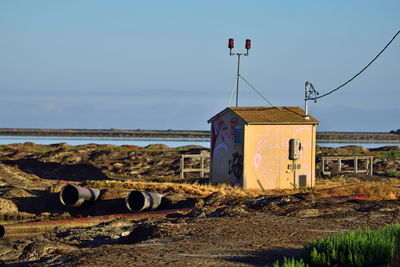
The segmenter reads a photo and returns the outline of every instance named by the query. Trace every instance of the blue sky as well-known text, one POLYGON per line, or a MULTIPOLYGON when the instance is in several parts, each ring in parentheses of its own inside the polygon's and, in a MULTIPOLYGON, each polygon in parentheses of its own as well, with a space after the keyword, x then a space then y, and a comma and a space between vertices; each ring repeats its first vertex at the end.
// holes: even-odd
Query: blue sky
MULTIPOLYGON (((276 106, 304 106, 304 83, 309 79, 320 93, 325 93, 350 78, 365 66, 384 46, 400 28, 400 1, 173 1, 28 1, 0 0, 0 128, 61 128, 176 129, 209 130, 207 120, 226 107, 236 74, 237 58, 228 55, 227 38, 235 38, 235 52, 244 52, 244 42, 247 37, 253 41, 250 56, 241 58, 241 74, 276 106)), ((337 92, 310 105, 310 113, 320 121, 319 131, 387 131, 400 128, 400 74, 400 38, 398 38, 372 66, 350 84, 337 92)), ((239 95, 239 106, 269 106, 241 80, 239 95)))

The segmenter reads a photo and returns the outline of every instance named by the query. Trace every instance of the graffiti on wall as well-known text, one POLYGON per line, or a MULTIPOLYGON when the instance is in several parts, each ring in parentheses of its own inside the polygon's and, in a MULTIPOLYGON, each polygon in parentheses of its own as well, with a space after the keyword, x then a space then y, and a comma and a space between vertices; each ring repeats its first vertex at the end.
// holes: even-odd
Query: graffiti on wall
MULTIPOLYGON (((274 127, 266 126, 264 127, 265 131, 261 134, 255 134, 256 144, 256 149, 253 158, 253 165, 261 184, 266 188, 273 188, 280 185, 279 177, 286 171, 285 166, 287 166, 288 156, 288 143, 291 138, 297 138, 301 137, 302 140, 307 140, 306 136, 311 135, 312 128, 308 126, 300 126, 288 127, 283 125, 281 126, 272 126, 274 127)), ((303 147, 301 159, 302 171, 308 174, 311 170, 308 161, 304 160, 304 155, 310 153, 311 145, 303 144, 303 147)))
POLYGON ((237 152, 235 148, 232 147, 235 134, 235 130, 239 123, 238 117, 227 114, 223 114, 213 119, 211 126, 211 151, 213 174, 216 177, 224 177, 228 178, 228 174, 231 178, 233 183, 241 183, 243 170, 243 157, 232 157, 231 153, 237 152), (235 149, 233 152, 232 149, 235 149))
POLYGON ((224 121, 219 116, 211 123, 211 156, 213 160, 214 167, 214 171, 219 172, 219 173, 224 171, 224 167, 222 163, 226 160, 228 153, 228 147, 226 141, 226 135, 227 127, 224 121))
POLYGON ((212 137, 211 148, 212 155, 213 157, 216 152, 216 151, 222 148, 226 151, 228 151, 228 150, 225 139, 225 133, 227 129, 227 126, 226 126, 224 121, 219 117, 218 117, 212 122, 211 129, 212 133, 212 137), (217 140, 220 139, 219 141, 217 140))
POLYGON ((212 133, 212 141, 211 146, 212 154, 215 154, 216 151, 221 148, 227 151, 228 151, 227 142, 231 140, 234 136, 234 133, 235 129, 239 122, 237 117, 230 118, 229 129, 225 122, 221 117, 217 117, 212 123, 211 127, 212 133), (220 138, 219 142, 218 138, 220 138))
POLYGON ((240 183, 242 181, 243 167, 243 156, 238 154, 239 153, 233 153, 232 155, 232 159, 229 160, 228 165, 229 170, 228 171, 229 174, 233 174, 240 183))

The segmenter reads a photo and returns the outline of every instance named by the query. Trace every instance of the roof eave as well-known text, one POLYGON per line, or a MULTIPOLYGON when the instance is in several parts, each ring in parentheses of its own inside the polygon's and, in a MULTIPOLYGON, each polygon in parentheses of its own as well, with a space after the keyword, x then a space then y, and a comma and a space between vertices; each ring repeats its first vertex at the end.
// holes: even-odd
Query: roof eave
POLYGON ((307 125, 319 125, 319 122, 246 122, 246 124, 251 125, 300 125, 298 124, 307 125))
POLYGON ((229 108, 230 107, 226 108, 215 115, 208 120, 207 122, 210 123, 215 119, 220 116, 224 113, 229 109, 229 108))

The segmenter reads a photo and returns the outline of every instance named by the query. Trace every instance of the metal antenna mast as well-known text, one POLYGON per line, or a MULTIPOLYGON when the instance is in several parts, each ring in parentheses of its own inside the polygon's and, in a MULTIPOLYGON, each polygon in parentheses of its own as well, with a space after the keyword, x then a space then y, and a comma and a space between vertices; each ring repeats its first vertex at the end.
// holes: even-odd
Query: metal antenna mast
POLYGON ((232 53, 232 49, 234 48, 234 39, 232 38, 230 38, 228 42, 228 47, 230 50, 230 56, 232 56, 237 55, 238 57, 237 75, 236 80, 236 107, 238 107, 238 97, 239 87, 240 69, 240 56, 247 56, 249 55, 248 52, 251 47, 251 41, 250 39, 246 39, 245 44, 245 49, 248 51, 245 53, 232 53))
POLYGON ((308 112, 308 101, 311 99, 315 101, 316 103, 316 99, 319 94, 315 89, 312 83, 308 81, 306 81, 305 84, 305 113, 304 117, 307 119, 309 119, 308 112))

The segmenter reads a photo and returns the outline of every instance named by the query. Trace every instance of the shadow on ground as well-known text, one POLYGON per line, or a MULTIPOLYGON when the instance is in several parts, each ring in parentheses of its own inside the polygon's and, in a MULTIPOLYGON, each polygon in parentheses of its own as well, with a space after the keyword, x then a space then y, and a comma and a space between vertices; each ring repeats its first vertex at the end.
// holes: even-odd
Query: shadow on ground
POLYGON ((105 200, 103 199, 99 199, 95 202, 90 202, 88 201, 84 202, 82 206, 76 207, 71 207, 65 206, 60 202, 58 193, 50 193, 42 190, 37 196, 31 197, 18 197, 13 199, 17 206, 19 211, 22 212, 39 215, 43 213, 60 214, 66 212, 73 216, 96 216, 117 214, 130 212, 126 206, 124 198, 110 199, 105 200))
POLYGON ((27 173, 33 174, 41 178, 55 180, 82 181, 83 179, 88 180, 102 180, 109 179, 107 175, 102 172, 96 167, 91 164, 85 163, 78 164, 64 165, 59 163, 51 162, 42 162, 35 159, 20 159, 18 160, 6 160, 1 162, 7 165, 14 166, 27 173))
POLYGON ((245 256, 233 257, 225 258, 225 260, 237 263, 241 263, 256 266, 273 266, 276 261, 279 261, 279 266, 283 265, 284 257, 289 259, 294 258, 301 258, 303 251, 303 249, 274 249, 272 250, 262 250, 256 251, 250 254, 245 256))

